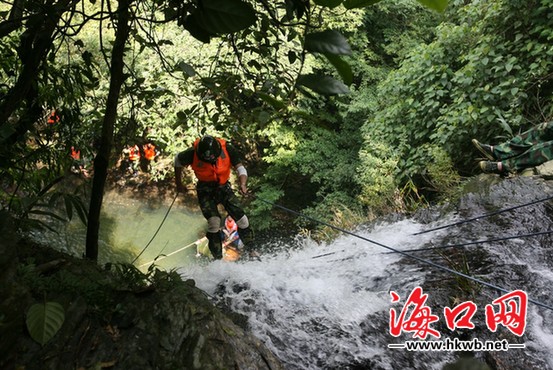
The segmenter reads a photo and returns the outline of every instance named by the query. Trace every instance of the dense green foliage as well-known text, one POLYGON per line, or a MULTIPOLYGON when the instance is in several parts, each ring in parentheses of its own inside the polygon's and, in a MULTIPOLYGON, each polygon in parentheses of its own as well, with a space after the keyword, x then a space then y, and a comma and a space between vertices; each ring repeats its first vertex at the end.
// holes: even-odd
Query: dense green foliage
POLYGON ((553 115, 551 74, 553 70, 552 59, 553 20, 549 15, 553 3, 549 1, 492 1, 454 2, 448 10, 448 21, 440 24, 436 32, 436 40, 417 46, 397 69, 391 72, 379 87, 376 110, 368 118, 364 128, 369 157, 397 163, 393 173, 397 184, 405 184, 411 180, 421 187, 424 183, 423 176, 428 174, 429 165, 435 162, 435 151, 442 148, 451 159, 457 170, 464 175, 475 173, 474 151, 470 146, 470 139, 475 137, 484 142, 495 143, 517 131, 550 119, 553 115), (376 140, 380 144, 375 148, 370 148, 376 140), (380 150, 387 154, 381 157, 380 150))
MULTIPOLYGON (((491 143, 552 117, 553 19, 549 16, 552 0, 428 1, 398 1, 318 0, 312 3, 296 0, 278 2, 205 0, 202 8, 197 2, 156 1, 130 2, 133 16, 124 56, 124 73, 114 130, 110 169, 115 172, 124 147, 140 141, 145 129, 150 128, 149 136, 161 151, 150 175, 153 180, 172 179, 172 157, 205 131, 231 139, 243 150, 250 175, 250 186, 260 198, 287 206, 310 216, 349 227, 360 221, 380 214, 424 205, 434 195, 447 197, 463 177, 477 173, 472 137, 491 143)), ((60 0, 58 10, 65 4, 57 28, 51 29, 51 46, 38 50, 38 42, 29 46, 23 41, 39 34, 32 21, 18 22, 15 2, 6 2, 1 9, 0 104, 6 108, 29 62, 29 53, 41 51, 43 56, 26 92, 0 128, 2 181, 1 205, 23 218, 40 205, 47 210, 56 202, 65 200, 65 210, 84 213, 74 194, 60 194, 55 184, 68 173, 70 146, 80 147, 86 165, 90 166, 105 124, 117 4, 60 0), (60 123, 51 126, 45 122, 53 108, 59 113, 60 123)), ((249 202, 249 212, 256 229, 266 229, 290 220, 259 199, 249 202)), ((24 1, 28 19, 42 15, 46 6, 36 8, 24 1)), ((77 195, 88 201, 85 190, 77 195)), ((299 219, 299 226, 312 228, 299 219)))

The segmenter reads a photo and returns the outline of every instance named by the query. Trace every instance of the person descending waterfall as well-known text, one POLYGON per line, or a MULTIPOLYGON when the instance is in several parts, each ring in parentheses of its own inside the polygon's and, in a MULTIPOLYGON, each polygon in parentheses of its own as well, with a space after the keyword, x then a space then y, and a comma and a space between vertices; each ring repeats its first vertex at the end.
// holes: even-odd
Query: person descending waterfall
POLYGON ((241 155, 236 148, 223 139, 207 135, 197 139, 191 148, 177 154, 174 161, 176 185, 178 193, 186 190, 182 181, 183 167, 191 166, 198 181, 196 188, 199 204, 203 215, 208 222, 207 235, 209 249, 215 259, 222 259, 221 216, 218 210, 218 204, 222 204, 227 212, 236 222, 240 238, 244 244, 244 250, 253 255, 253 233, 249 224, 248 218, 242 208, 239 201, 231 187, 229 180, 232 166, 236 171, 239 178, 239 190, 242 195, 248 195, 247 183, 248 175, 242 163, 241 155))

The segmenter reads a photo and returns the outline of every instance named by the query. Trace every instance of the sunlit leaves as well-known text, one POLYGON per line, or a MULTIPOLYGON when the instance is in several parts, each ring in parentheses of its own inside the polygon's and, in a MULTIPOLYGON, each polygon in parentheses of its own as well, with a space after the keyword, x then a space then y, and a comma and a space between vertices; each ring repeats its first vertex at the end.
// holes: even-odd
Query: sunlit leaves
POLYGON ((424 172, 433 159, 419 149, 428 144, 439 146, 451 156, 459 170, 468 173, 475 170, 473 148, 464 149, 473 137, 495 143, 517 131, 550 115, 551 108, 548 104, 542 105, 546 95, 536 87, 536 81, 550 75, 552 61, 543 51, 547 41, 533 36, 533 30, 543 27, 551 28, 551 22, 534 7, 519 2, 503 1, 469 2, 457 14, 456 22, 441 24, 436 41, 420 47, 404 61, 402 67, 388 75, 388 79, 379 86, 379 107, 370 123, 371 141, 377 134, 397 150, 402 159, 398 166, 397 177, 404 182, 424 172), (528 44, 536 45, 542 51, 541 55, 530 55, 528 44), (510 36, 505 37, 504 29, 511 29, 510 36))
MULTIPOLYGON (((315 4, 326 7, 331 8, 335 8, 341 4, 347 9, 364 8, 376 4, 382 0, 314 0, 315 4)), ((439 12, 443 12, 447 6, 449 0, 418 0, 418 2, 429 8, 435 10, 439 12)))
POLYGON ((448 4, 448 0, 418 0, 418 2, 426 6, 427 7, 440 12, 443 12, 446 8, 448 4))

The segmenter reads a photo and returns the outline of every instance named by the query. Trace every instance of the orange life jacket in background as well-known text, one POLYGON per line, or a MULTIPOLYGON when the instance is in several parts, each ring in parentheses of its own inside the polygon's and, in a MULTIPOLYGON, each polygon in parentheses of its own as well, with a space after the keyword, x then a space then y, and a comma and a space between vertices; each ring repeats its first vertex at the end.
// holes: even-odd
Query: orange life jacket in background
POLYGON ((216 182, 222 185, 230 179, 231 165, 230 157, 226 147, 226 141, 222 139, 217 139, 221 146, 222 151, 215 164, 208 163, 200 160, 196 152, 200 139, 197 139, 194 143, 194 158, 191 166, 198 180, 204 182, 216 182))
POLYGON ((131 161, 138 161, 140 158, 140 154, 138 145, 134 145, 134 146, 129 147, 129 154, 128 154, 130 162, 131 161))
POLYGON ((143 150, 145 159, 150 161, 154 159, 156 154, 155 149, 155 145, 151 144, 152 143, 148 143, 143 145, 143 150))
POLYGON ((48 124, 52 125, 59 122, 60 120, 60 118, 56 111, 57 110, 53 110, 50 115, 47 121, 48 124))
POLYGON ((72 145, 71 150, 71 157, 75 160, 77 161, 80 160, 80 150, 75 150, 75 149, 72 145))

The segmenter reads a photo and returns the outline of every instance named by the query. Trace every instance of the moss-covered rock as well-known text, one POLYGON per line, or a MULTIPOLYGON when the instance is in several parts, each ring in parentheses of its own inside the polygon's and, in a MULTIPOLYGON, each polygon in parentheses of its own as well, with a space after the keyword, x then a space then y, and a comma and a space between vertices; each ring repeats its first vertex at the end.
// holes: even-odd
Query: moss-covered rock
POLYGON ((90 369, 94 368, 127 369, 281 369, 281 365, 274 355, 258 340, 233 322, 209 301, 208 297, 194 286, 193 280, 183 281, 177 273, 151 270, 146 276, 129 266, 112 266, 108 270, 89 261, 77 259, 49 249, 18 240, 7 235, 0 244, 0 291, 2 298, 0 309, 0 368, 13 369, 90 369), (32 340, 25 325, 25 315, 32 303, 54 301, 63 305, 65 312, 65 322, 53 338, 43 346, 32 340))

